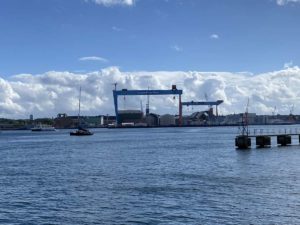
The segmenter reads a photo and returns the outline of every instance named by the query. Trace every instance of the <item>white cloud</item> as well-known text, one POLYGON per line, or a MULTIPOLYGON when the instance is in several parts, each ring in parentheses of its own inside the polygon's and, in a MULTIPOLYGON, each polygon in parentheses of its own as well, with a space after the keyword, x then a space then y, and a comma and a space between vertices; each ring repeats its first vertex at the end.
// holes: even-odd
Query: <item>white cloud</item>
POLYGON ((104 58, 96 56, 88 56, 86 57, 82 57, 77 60, 82 61, 95 61, 108 62, 108 60, 104 58))
MULTIPOLYGON (((114 66, 95 72, 76 74, 77 73, 52 71, 37 75, 27 74, 22 74, 6 79, 0 77, 0 117, 17 118, 27 118, 31 113, 36 117, 54 117, 59 113, 65 112, 69 115, 77 115, 79 86, 82 86, 82 115, 114 114, 113 98, 112 97, 113 83, 118 82, 118 89, 126 88, 131 89, 145 89, 149 87, 153 89, 170 89, 172 84, 176 84, 183 92, 182 101, 205 100, 203 94, 207 93, 209 100, 223 99, 224 103, 219 108, 222 114, 243 112, 248 98, 250 99, 250 106, 249 111, 259 114, 271 114, 276 105, 279 114, 288 114, 291 105, 295 105, 294 114, 300 114, 300 105, 296 104, 300 99, 300 68, 295 66, 278 71, 254 75, 245 73, 181 71, 133 72, 123 72, 114 66)), ((178 113, 178 99, 173 100, 173 96, 150 96, 150 107, 153 112, 162 113, 178 113)), ((135 109, 140 108, 140 99, 146 104, 146 97, 128 96, 124 105, 123 98, 119 98, 120 108, 124 106, 135 109)), ((199 110, 205 110, 205 107, 198 107, 199 110)), ((188 113, 186 108, 184 113, 188 113)))
POLYGON ((289 61, 291 62, 284 63, 284 69, 287 69, 292 67, 293 65, 293 61, 289 61))
POLYGON ((276 0, 277 4, 281 6, 283 6, 290 3, 300 3, 300 0, 276 0))
POLYGON ((7 115, 14 111, 16 115, 17 114, 20 113, 24 113, 25 111, 22 107, 22 106, 17 103, 16 103, 20 97, 13 89, 10 83, 1 78, 0 79, 0 116, 1 118, 1 114, 6 115, 7 115))
POLYGON ((105 6, 109 7, 110 6, 122 5, 127 6, 133 6, 135 2, 135 0, 85 0, 86 2, 90 1, 95 3, 96 4, 105 6))
POLYGON ((211 34, 210 37, 212 39, 219 39, 219 35, 217 34, 211 34))
POLYGON ((172 47, 171 45, 171 49, 176 50, 174 51, 180 52, 184 50, 179 46, 177 45, 173 45, 172 47))

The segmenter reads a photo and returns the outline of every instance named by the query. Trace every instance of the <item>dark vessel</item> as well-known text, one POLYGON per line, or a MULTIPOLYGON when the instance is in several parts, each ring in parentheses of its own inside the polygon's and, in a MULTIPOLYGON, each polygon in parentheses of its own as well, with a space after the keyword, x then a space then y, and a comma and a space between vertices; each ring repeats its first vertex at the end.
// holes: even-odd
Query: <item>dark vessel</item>
POLYGON ((73 136, 83 136, 88 135, 92 135, 94 134, 90 131, 86 129, 80 127, 75 131, 70 132, 70 135, 73 136))
POLYGON ((70 135, 73 136, 80 136, 93 135, 93 133, 87 129, 81 127, 80 114, 80 108, 81 92, 81 88, 80 86, 79 101, 79 106, 78 121, 78 129, 75 131, 70 132, 70 135))

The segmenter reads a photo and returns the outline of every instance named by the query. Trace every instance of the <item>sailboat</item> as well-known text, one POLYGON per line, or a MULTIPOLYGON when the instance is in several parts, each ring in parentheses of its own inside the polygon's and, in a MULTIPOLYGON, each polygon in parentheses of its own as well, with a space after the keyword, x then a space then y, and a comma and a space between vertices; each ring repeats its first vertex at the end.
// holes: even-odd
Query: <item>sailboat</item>
POLYGON ((70 135, 73 136, 80 136, 93 135, 93 133, 87 129, 86 129, 81 126, 80 115, 80 109, 81 93, 81 88, 80 86, 79 101, 79 105, 78 120, 78 129, 75 131, 70 132, 70 135))

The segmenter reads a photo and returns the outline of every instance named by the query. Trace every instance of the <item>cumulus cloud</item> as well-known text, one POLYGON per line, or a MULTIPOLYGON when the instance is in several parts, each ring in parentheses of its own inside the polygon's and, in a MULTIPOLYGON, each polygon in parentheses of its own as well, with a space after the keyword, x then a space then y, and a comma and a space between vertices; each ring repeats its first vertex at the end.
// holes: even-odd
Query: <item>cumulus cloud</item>
POLYGON ((77 60, 82 61, 95 61, 108 62, 108 60, 104 58, 96 56, 88 56, 86 57, 82 57, 77 60))
POLYGON ((90 1, 95 3, 96 4, 106 6, 113 6, 120 5, 129 6, 133 6, 135 1, 136 0, 85 0, 86 2, 90 1))
POLYGON ((4 80, 5 79, 0 78, 0 115, 2 114, 6 115, 11 113, 11 112, 15 111, 16 114, 25 112, 24 108, 19 104, 17 102, 20 97, 13 89, 9 82, 4 80))
POLYGON ((277 4, 281 6, 282 6, 286 5, 290 3, 300 3, 300 0, 276 0, 277 4))
POLYGON ((212 39, 219 39, 219 35, 217 34, 211 34, 210 37, 212 39))
MULTIPOLYGON (((82 115, 114 114, 112 90, 115 89, 113 83, 117 83, 117 88, 138 89, 170 89, 172 84, 183 90, 182 101, 198 101, 205 100, 205 92, 210 100, 216 100, 221 99, 225 102, 218 108, 222 114, 227 114, 244 112, 248 97, 250 101, 249 112, 255 112, 259 114, 271 114, 276 105, 279 114, 288 114, 291 106, 295 104, 294 114, 300 114, 300 107, 296 103, 300 101, 300 68, 296 66, 277 71, 254 75, 250 75, 246 73, 212 72, 185 71, 129 72, 120 71, 117 67, 111 67, 98 71, 87 73, 79 73, 52 71, 41 74, 20 74, 8 79, 0 78, 0 117, 17 118, 27 118, 31 113, 36 117, 54 117, 59 113, 66 113, 70 115, 77 115, 79 88, 82 87, 82 115)), ((178 113, 178 99, 173 96, 150 96, 150 111, 158 113, 178 113)), ((141 100, 146 103, 146 96, 126 96, 125 100, 120 96, 119 101, 120 109, 139 109, 141 100)), ((206 110, 206 107, 197 107, 198 110, 206 110)), ((189 113, 187 109, 183 109, 185 114, 189 113)))

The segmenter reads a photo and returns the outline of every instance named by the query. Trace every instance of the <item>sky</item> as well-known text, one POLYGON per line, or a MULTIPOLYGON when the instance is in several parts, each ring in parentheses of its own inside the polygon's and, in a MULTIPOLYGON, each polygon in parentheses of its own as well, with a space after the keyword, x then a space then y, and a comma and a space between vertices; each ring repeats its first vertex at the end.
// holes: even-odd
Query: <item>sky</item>
POLYGON ((230 0, 224 1, 214 0, 99 0, 0 0, 0 75, 7 76, 23 73, 41 73, 52 70, 67 71, 92 71, 111 66, 117 66, 126 71, 189 70, 212 71, 228 71, 233 72, 248 71, 256 73, 265 72, 280 69, 284 63, 291 62, 298 65, 300 58, 298 39, 300 35, 300 4, 294 1, 256 0, 230 0))
MULTIPOLYGON (((224 113, 243 111, 247 97, 252 100, 253 111, 270 114, 275 105, 280 113, 287 113, 294 103, 296 112, 300 113, 296 104, 298 99, 296 83, 300 82, 299 66, 300 62, 299 39, 300 35, 300 0, 294 0, 155 0, 0 0, 0 117, 26 117, 30 114, 41 116, 54 116, 60 112, 74 113, 78 95, 78 86, 86 85, 93 80, 94 90, 86 86, 86 96, 90 96, 90 104, 86 108, 86 114, 100 114, 113 113, 113 105, 111 101, 111 82, 119 82, 119 87, 146 88, 150 85, 152 89, 167 88, 174 82, 183 89, 186 100, 193 97, 200 101, 208 91, 210 100, 217 98, 225 98, 223 109, 224 113), (256 96, 257 80, 261 80, 262 90, 260 96, 256 96), (276 86, 279 79, 283 86, 276 86), (277 96, 278 88, 283 92, 277 96), (59 99, 65 99, 65 103, 60 103, 59 99), (189 83, 194 75, 193 84, 189 83), (276 82, 270 78, 276 76, 276 82)), ((158 101, 153 101, 153 110, 167 111, 177 105, 170 100, 169 105, 158 101)))

